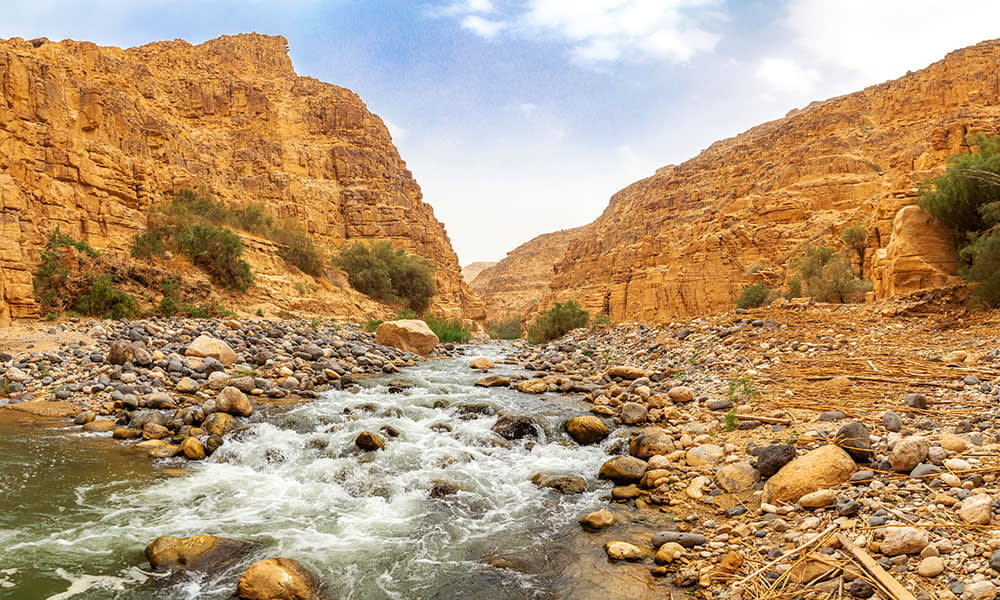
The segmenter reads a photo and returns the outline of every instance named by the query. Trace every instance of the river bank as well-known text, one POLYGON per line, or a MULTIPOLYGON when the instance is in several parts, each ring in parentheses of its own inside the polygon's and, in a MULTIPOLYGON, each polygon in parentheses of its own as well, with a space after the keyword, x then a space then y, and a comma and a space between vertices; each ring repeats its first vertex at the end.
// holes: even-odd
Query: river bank
MULTIPOLYGON (((280 338, 266 335, 272 324, 187 323, 174 338, 150 336, 150 345, 176 352, 205 331, 233 342, 241 359, 223 369, 231 384, 246 357, 268 350, 247 393, 255 413, 239 418, 208 460, 156 459, 189 466, 193 473, 170 482, 171 492, 126 505, 135 512, 145 506, 191 507, 199 505, 207 490, 243 501, 206 515, 188 507, 189 525, 147 527, 131 541, 139 549, 155 535, 222 534, 264 542, 268 555, 298 552, 327 582, 357 581, 368 596, 337 589, 333 597, 452 597, 510 589, 510 598, 657 597, 668 594, 713 598, 892 596, 878 586, 894 581, 919 597, 993 598, 998 581, 1000 536, 996 535, 998 440, 994 424, 1000 391, 996 314, 963 314, 920 298, 894 304, 837 307, 794 304, 655 327, 632 325, 579 330, 549 345, 439 349, 455 356, 426 362, 369 344, 369 335, 339 324, 310 333, 306 323, 278 325, 280 338), (282 534, 239 526, 247 513, 266 525, 276 505, 280 514, 310 506, 290 524, 274 518, 282 534), (331 513, 359 528, 349 535, 311 522, 331 513), (385 449, 363 453, 354 442, 363 431, 379 435, 385 449), (415 545, 424 553, 407 563, 392 552, 415 545), (479 371, 468 367, 480 355, 492 362, 479 371), (448 507, 443 521, 425 520, 443 505, 448 507), (315 396, 307 402, 284 403, 289 396, 315 396), (330 489, 344 495, 343 504, 330 501, 330 489), (410 572, 422 572, 422 584, 406 578, 410 572), (333 549, 316 560, 316 545, 333 549), (319 346, 315 361, 304 347, 319 346), (230 488, 219 484, 238 472, 230 488)), ((53 397, 61 385, 81 385, 65 401, 89 410, 115 407, 120 378, 111 385, 83 382, 49 381, 53 397)), ((218 395, 207 374, 167 369, 165 379, 139 375, 131 385, 160 380, 171 392, 185 376, 202 383, 193 396, 203 405, 218 395)), ((45 355, 7 359, 39 381, 45 355)), ((197 593, 232 593, 235 570, 197 593)), ((135 337, 135 323, 95 340, 109 352, 116 336, 135 337)), ((104 363, 103 377, 130 372, 104 363)), ((71 344, 63 353, 93 355, 71 344)))

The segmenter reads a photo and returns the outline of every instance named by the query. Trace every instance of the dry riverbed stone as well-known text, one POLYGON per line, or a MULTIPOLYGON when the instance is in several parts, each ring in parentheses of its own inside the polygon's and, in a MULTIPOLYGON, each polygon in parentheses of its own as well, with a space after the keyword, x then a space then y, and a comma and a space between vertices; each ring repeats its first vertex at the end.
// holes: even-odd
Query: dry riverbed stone
POLYGON ((847 481, 856 469, 855 463, 843 449, 834 445, 825 445, 791 461, 770 478, 765 485, 762 501, 771 505, 777 502, 796 502, 804 495, 821 489, 825 489, 847 481))

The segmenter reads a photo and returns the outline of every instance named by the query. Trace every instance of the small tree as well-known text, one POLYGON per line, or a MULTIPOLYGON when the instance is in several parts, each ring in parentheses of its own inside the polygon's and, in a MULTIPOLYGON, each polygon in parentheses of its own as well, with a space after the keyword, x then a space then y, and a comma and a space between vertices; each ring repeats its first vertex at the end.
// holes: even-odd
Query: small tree
POLYGON ((855 252, 857 256, 859 268, 859 278, 863 278, 864 274, 863 270, 864 266, 864 252, 867 247, 867 242, 869 231, 866 225, 859 223, 855 223, 846 228, 841 234, 841 238, 848 250, 855 252))
POLYGON ((563 304, 556 302, 553 308, 541 314, 528 330, 528 338, 531 343, 544 343, 560 337, 573 329, 586 326, 589 321, 589 313, 583 310, 576 301, 571 300, 563 304))
POLYGON ((773 295, 773 292, 770 287, 762 283, 758 283, 749 286, 743 289, 735 302, 737 307, 742 309, 760 307, 769 303, 773 295))
POLYGON ((805 254, 793 264, 798 273, 792 282, 798 281, 806 295, 822 302, 857 302, 862 300, 865 292, 871 289, 871 283, 857 278, 850 262, 845 255, 829 247, 811 247, 807 248, 805 254))
POLYGON ((401 249, 394 250, 388 241, 380 241, 369 247, 359 242, 342 249, 334 259, 334 263, 347 271, 349 284, 360 292, 379 300, 390 302, 403 302, 411 309, 417 312, 423 312, 429 307, 431 298, 437 291, 432 277, 433 265, 430 261, 417 255, 408 253, 401 249))

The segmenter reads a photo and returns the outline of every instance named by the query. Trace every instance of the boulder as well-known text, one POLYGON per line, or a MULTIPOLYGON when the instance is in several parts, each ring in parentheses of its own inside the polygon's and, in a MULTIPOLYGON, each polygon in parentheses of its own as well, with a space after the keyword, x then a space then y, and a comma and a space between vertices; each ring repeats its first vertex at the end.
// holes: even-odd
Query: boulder
POLYGON ((215 412, 206 417, 202 424, 202 428, 211 435, 215 435, 222 436, 232 430, 234 425, 234 420, 233 416, 225 412, 215 412))
POLYGON ((367 431, 360 432, 355 440, 355 445, 360 449, 368 451, 381 450, 385 448, 385 441, 381 436, 375 433, 367 431))
POLYGON ((185 356, 203 358, 207 357, 214 358, 224 365, 233 364, 237 359, 237 355, 227 343, 221 340, 205 335, 201 335, 190 343, 185 352, 185 356))
POLYGON ((479 370, 484 371, 492 369, 495 365, 490 361, 483 357, 479 357, 470 361, 470 368, 479 370))
POLYGON ((962 501, 962 504, 958 511, 959 516, 967 523, 978 525, 987 525, 992 521, 993 515, 993 501, 990 495, 984 494, 978 494, 969 497, 962 501))
POLYGON ((510 380, 504 377, 497 375, 489 375, 475 382, 474 386, 485 387, 506 387, 510 385, 510 380))
POLYGON ((550 473, 541 472, 534 475, 531 479, 532 483, 538 486, 553 489, 563 494, 578 494, 583 493, 586 489, 586 483, 583 478, 576 476, 561 476, 550 473))
POLYGON ((872 454, 872 447, 870 433, 867 427, 862 423, 854 422, 843 425, 838 431, 836 437, 839 444, 856 462, 868 462, 872 454))
POLYGON ((927 457, 930 448, 929 443, 926 438, 918 435, 914 435, 902 439, 895 444, 889 456, 888 460, 892 469, 897 472, 907 473, 911 471, 927 457))
POLYGON ((731 493, 736 493, 745 492, 754 489, 759 480, 758 472, 749 462, 739 462, 726 465, 718 469, 716 473, 716 481, 719 487, 725 491, 731 493))
POLYGON ((648 411, 644 405, 634 402, 626 402, 622 405, 621 412, 621 422, 626 425, 638 425, 646 422, 648 417, 648 411))
POLYGON ((856 468, 854 461, 842 448, 834 445, 824 445, 789 462, 767 481, 764 488, 762 501, 769 504, 775 504, 779 502, 796 502, 805 494, 835 486, 848 480, 856 468))
POLYGON ((189 436, 181 442, 179 449, 189 460, 200 460, 205 458, 206 454, 206 450, 204 445, 197 437, 189 436))
POLYGON ((651 372, 647 370, 635 367, 618 365, 610 367, 606 370, 605 375, 610 378, 618 377, 624 379, 632 380, 650 376, 651 372))
POLYGON ((527 437, 539 437, 542 429, 532 417, 523 415, 503 415, 498 418, 496 422, 491 428, 492 431, 507 440, 513 441, 527 437))
POLYGON ((667 394, 671 401, 675 403, 686 403, 694 400, 694 392, 689 386, 676 386, 669 389, 667 394))
POLYGON ((892 221, 892 230, 886 247, 875 252, 872 261, 873 292, 876 299, 882 299, 920 289, 950 285, 959 282, 957 256, 952 235, 937 219, 916 205, 908 205, 898 211, 892 221))
POLYGON ((639 561, 643 559, 646 553, 643 550, 632 544, 622 541, 610 541, 605 544, 605 549, 608 557, 614 560, 639 561))
POLYGON ((631 439, 629 443, 629 450, 632 455, 641 459, 648 459, 656 455, 664 455, 669 454, 675 450, 674 444, 670 435, 666 430, 656 427, 651 427, 642 430, 639 434, 631 439))
POLYGON ((272 558, 253 563, 241 576, 237 585, 236 596, 242 600, 320 600, 325 598, 320 588, 319 579, 303 565, 294 559, 282 558, 272 558))
POLYGON ((685 457, 687 465, 695 468, 702 467, 711 466, 721 461, 725 455, 724 449, 714 444, 703 444, 687 450, 685 457))
POLYGON ((912 527, 887 527, 885 537, 881 543, 880 549, 883 554, 890 557, 907 554, 907 555, 920 553, 929 543, 929 537, 928 532, 920 528, 912 527))
POLYGON ((530 380, 521 381, 514 385, 514 389, 523 393, 538 394, 542 394, 548 391, 548 384, 542 379, 528 379, 530 380))
POLYGON ((121 365, 132 360, 133 350, 130 342, 123 340, 115 340, 111 345, 108 353, 106 359, 108 363, 116 365, 121 365))
POLYGON ((608 426, 599 418, 592 415, 584 415, 571 418, 565 422, 564 427, 568 434, 578 443, 582 445, 592 444, 604 440, 610 433, 608 426))
POLYGON ((416 319, 402 319, 404 320, 388 321, 379 325, 376 331, 375 341, 380 344, 424 356, 428 356, 438 343, 439 339, 424 321, 416 319))
POLYGON ((617 484, 625 484, 639 482, 647 469, 647 463, 640 459, 629 456, 616 456, 605 462, 600 469, 598 477, 601 479, 608 479, 613 481, 617 484))
POLYGON ((227 386, 221 390, 215 400, 215 408, 217 412, 224 412, 238 416, 250 416, 253 412, 252 404, 246 395, 235 387, 227 386))
POLYGON ((253 544, 228 538, 205 535, 198 535, 184 538, 158 537, 145 548, 145 556, 154 571, 173 570, 217 571, 233 563, 253 548, 253 544))
POLYGON ((608 509, 601 509, 591 513, 581 518, 578 522, 585 528, 595 530, 606 528, 614 524, 615 520, 614 516, 608 509))

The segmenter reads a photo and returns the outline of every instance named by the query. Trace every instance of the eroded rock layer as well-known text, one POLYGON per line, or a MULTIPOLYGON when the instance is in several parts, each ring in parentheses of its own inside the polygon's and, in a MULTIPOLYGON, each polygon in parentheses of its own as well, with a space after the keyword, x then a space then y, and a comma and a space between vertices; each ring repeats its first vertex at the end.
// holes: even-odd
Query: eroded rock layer
POLYGON ((582 227, 554 232, 538 236, 510 251, 504 259, 479 273, 469 285, 486 304, 487 318, 492 321, 522 316, 550 291, 549 287, 554 274, 553 266, 564 254, 570 242, 584 235, 587 228, 582 227))
MULTIPOLYGON (((848 225, 858 222, 869 224, 868 246, 859 262, 865 278, 874 279, 876 298, 950 280, 955 266, 942 256, 938 234, 927 249, 921 242, 891 244, 894 217, 905 206, 916 201, 918 182, 941 171, 948 155, 967 150, 966 135, 978 131, 996 134, 1000 119, 1000 41, 990 41, 951 53, 928 68, 859 92, 816 103, 714 145, 682 165, 662 167, 655 174, 618 192, 587 235, 573 240, 555 267, 552 293, 542 301, 542 308, 558 300, 576 299, 592 312, 608 314, 614 321, 631 320, 657 321, 730 309, 741 288, 760 281, 778 288, 789 279, 789 264, 811 243, 833 244, 848 225)), ((918 230, 937 227, 910 213, 897 230, 911 236, 918 230)))
POLYGON ((224 36, 195 46, 180 40, 122 49, 85 42, 12 39, 0 42, 0 320, 37 315, 30 279, 47 236, 56 226, 100 249, 123 250, 133 235, 145 226, 148 205, 181 187, 196 188, 235 205, 261 203, 276 217, 296 217, 322 247, 340 247, 348 241, 385 239, 434 261, 438 292, 432 309, 447 316, 483 319, 483 307, 462 281, 459 265, 447 235, 394 146, 383 122, 351 91, 294 73, 285 38, 247 34, 224 36))

